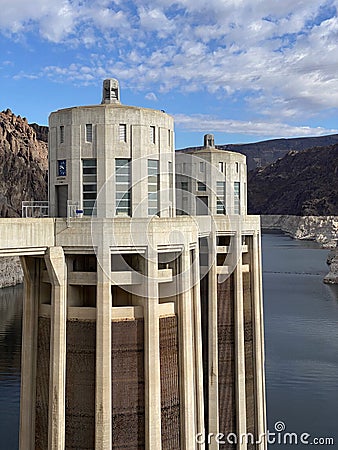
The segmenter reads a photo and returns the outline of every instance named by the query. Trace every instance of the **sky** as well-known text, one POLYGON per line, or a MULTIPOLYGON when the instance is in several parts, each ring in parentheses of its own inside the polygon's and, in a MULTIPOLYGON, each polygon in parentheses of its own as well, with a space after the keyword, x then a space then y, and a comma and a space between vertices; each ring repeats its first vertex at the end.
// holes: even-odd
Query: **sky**
POLYGON ((283 137, 314 136, 338 133, 338 0, 176 0, 115 0, 0 0, 0 111, 9 108, 16 114, 43 125, 47 124, 49 112, 66 107, 101 103, 101 82, 105 78, 117 78, 120 83, 122 103, 163 110, 175 117, 176 148, 201 145, 205 133, 214 133, 216 144, 250 142, 283 137))

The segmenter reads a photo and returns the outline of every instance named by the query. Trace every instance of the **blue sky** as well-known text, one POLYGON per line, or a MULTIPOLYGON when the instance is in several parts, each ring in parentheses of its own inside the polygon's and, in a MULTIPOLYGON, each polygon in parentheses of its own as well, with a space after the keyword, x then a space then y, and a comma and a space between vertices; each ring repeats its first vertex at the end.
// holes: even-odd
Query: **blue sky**
POLYGON ((0 109, 10 108, 15 113, 27 117, 28 121, 47 125, 49 112, 63 107, 100 103, 102 79, 112 77, 120 80, 122 103, 165 110, 176 118, 176 148, 201 144, 203 133, 214 132, 217 144, 255 141, 280 137, 312 136, 337 133, 338 85, 338 0, 208 0, 178 0, 173 3, 166 0, 52 0, 34 0, 0 0, 1 13, 0 18, 0 109))

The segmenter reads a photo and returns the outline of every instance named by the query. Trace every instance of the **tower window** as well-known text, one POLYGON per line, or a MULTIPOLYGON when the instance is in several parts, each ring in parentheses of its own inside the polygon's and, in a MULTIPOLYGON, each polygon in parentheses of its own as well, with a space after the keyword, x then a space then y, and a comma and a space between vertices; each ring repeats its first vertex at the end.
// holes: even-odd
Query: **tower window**
POLYGON ((97 159, 82 159, 83 191, 83 207, 84 215, 96 215, 95 203, 97 194, 97 159))
POLYGON ((122 142, 126 142, 127 140, 126 128, 126 124, 119 124, 119 141, 122 142))
POLYGON ((115 184, 116 188, 115 192, 116 208, 116 215, 131 216, 131 180, 130 159, 125 159, 119 158, 115 160, 115 184))
POLYGON ((220 182, 218 181, 216 186, 217 202, 217 214, 225 214, 225 184, 224 182, 220 182))
POLYGON ((155 215, 159 213, 159 187, 160 182, 159 167, 159 160, 148 160, 148 215, 150 216, 155 215))
POLYGON ((92 142, 93 134, 93 129, 92 124, 86 124, 86 142, 92 142))
POLYGON ((172 206, 173 200, 173 195, 174 179, 173 168, 173 164, 170 160, 168 163, 169 187, 169 201, 172 206))
POLYGON ((64 143, 64 126, 60 126, 59 133, 59 140, 60 144, 63 143, 64 143))
POLYGON ((201 182, 198 182, 197 185, 197 190, 200 191, 206 191, 206 187, 205 183, 201 182))
POLYGON ((240 214, 240 182, 234 182, 234 214, 240 214))
POLYGON ((219 171, 223 173, 224 173, 224 162, 219 162, 219 171))
POLYGON ((153 144, 157 143, 156 142, 156 131, 155 126, 150 126, 150 142, 153 144))

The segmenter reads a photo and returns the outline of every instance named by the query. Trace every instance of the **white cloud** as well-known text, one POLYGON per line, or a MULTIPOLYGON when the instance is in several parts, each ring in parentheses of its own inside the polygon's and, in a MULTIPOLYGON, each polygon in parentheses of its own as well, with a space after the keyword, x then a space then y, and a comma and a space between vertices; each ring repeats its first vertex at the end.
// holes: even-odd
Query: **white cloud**
POLYGON ((74 81, 87 84, 96 81, 104 74, 114 74, 130 86, 154 93, 174 90, 178 92, 192 92, 207 91, 228 102, 244 101, 257 117, 290 118, 310 116, 338 106, 338 18, 335 9, 338 5, 338 0, 285 0, 281 1, 259 0, 177 0, 172 5, 165 0, 134 0, 130 2, 102 0, 37 0, 33 3, 25 0, 0 0, 1 13, 0 26, 3 33, 13 33, 38 32, 43 39, 61 44, 66 48, 76 45, 83 52, 88 49, 95 54, 95 58, 88 52, 86 65, 81 63, 62 67, 47 67, 27 76, 47 76, 51 79, 74 81))
POLYGON ((145 97, 147 100, 154 101, 158 101, 158 99, 155 93, 151 92, 150 92, 146 94, 145 97))
POLYGON ((114 4, 116 2, 96 0, 92 1, 68 0, 37 0, 33 2, 28 2, 25 0, 0 0, 1 15, 0 16, 0 25, 3 33, 24 33, 33 29, 37 29, 40 35, 46 40, 58 43, 65 43, 67 38, 76 35, 80 42, 82 42, 82 27, 86 28, 92 24, 101 34, 103 30, 117 28, 124 31, 129 24, 125 13, 114 4))
POLYGON ((138 12, 141 26, 141 28, 147 31, 154 31, 159 33, 159 37, 163 38, 169 33, 174 30, 174 25, 166 16, 164 12, 157 8, 153 9, 148 9, 144 7, 140 7, 138 12))
POLYGON ((54 0, 52 3, 48 0, 36 0, 33 2, 28 2, 24 0, 0 0, 0 7, 1 11, 0 20, 0 25, 3 31, 15 33, 22 33, 33 28, 37 23, 42 35, 47 39, 54 41, 64 37, 73 30, 74 20, 77 14, 77 9, 67 0, 54 0))
POLYGON ((189 115, 178 114, 174 116, 177 127, 188 131, 199 132, 219 132, 231 134, 256 135, 260 136, 275 137, 310 136, 318 136, 333 133, 337 133, 338 129, 327 129, 319 127, 314 128, 307 126, 294 126, 279 122, 271 121, 262 122, 256 121, 245 121, 225 119, 221 119, 202 114, 189 116, 189 115))

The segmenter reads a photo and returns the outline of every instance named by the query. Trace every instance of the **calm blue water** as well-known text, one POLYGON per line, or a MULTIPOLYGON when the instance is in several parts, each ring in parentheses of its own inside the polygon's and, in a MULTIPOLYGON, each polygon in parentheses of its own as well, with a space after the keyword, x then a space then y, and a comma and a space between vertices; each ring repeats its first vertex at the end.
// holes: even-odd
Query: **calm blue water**
MULTIPOLYGON (((327 272, 326 259, 328 251, 320 249, 313 243, 296 241, 281 235, 268 234, 263 236, 263 271, 266 347, 266 372, 268 419, 269 430, 274 431, 274 422, 283 421, 286 426, 286 431, 301 434, 307 432, 313 437, 335 437, 336 446, 319 446, 323 448, 338 448, 338 286, 327 286, 321 280, 327 272)), ((283 449, 309 448, 305 445, 281 445, 283 449)), ((270 445, 270 450, 278 446, 270 445)))
MULTIPOLYGON (((269 430, 274 431, 274 422, 283 421, 286 425, 286 431, 298 433, 308 432, 313 437, 335 437, 336 446, 319 446, 328 449, 338 448, 338 288, 322 284, 322 278, 327 273, 326 258, 328 252, 311 243, 296 241, 282 235, 268 234, 263 236, 263 272, 266 342, 266 375, 269 430)), ((0 450, 17 450, 18 444, 20 379, 20 353, 21 341, 22 287, 0 289, 0 450)), ((270 450, 278 447, 284 449, 307 448, 303 445, 277 445, 270 445, 270 450)))

